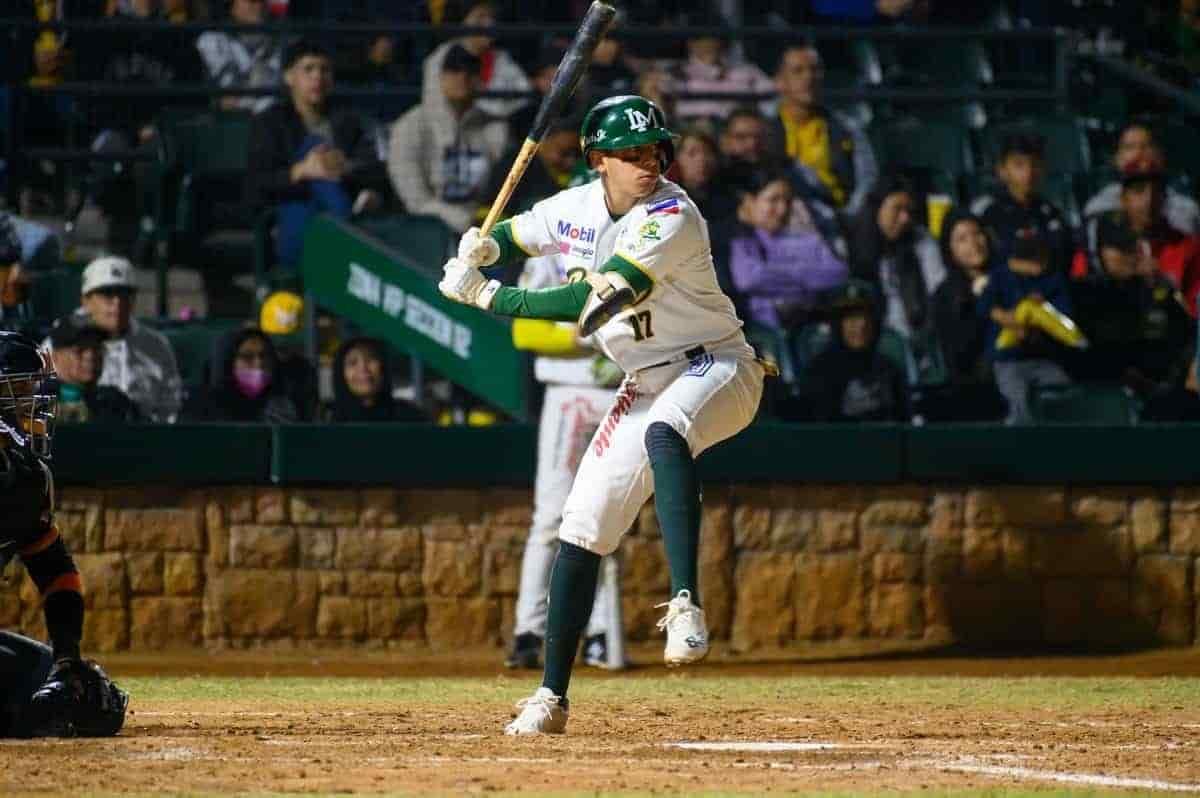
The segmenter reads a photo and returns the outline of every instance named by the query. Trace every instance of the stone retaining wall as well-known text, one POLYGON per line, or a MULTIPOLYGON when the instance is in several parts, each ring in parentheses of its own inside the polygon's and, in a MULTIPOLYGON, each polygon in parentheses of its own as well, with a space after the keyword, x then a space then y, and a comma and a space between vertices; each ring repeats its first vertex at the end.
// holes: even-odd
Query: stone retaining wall
MULTIPOLYGON (((776 486, 706 488, 701 584, 712 633, 742 649, 829 638, 902 638, 978 644, 1149 643, 1190 644, 1196 640, 1200 549, 1200 489, 1102 488, 957 488, 776 486)), ((235 646, 322 647, 350 645, 447 648, 498 642, 511 627, 522 545, 530 521, 531 495, 514 490, 263 489, 243 488, 90 490, 64 488, 58 520, 84 575, 88 608, 85 645, 89 651, 235 646)), ((631 640, 650 639, 669 585, 654 509, 648 505, 623 545, 624 613, 631 640)), ((16 563, 0 579, 0 627, 44 635, 37 596, 16 563)))

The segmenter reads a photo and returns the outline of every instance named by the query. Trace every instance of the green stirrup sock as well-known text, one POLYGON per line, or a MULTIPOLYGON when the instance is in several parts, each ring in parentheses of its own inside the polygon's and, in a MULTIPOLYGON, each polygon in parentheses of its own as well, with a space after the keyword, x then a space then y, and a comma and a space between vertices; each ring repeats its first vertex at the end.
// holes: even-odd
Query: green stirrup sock
POLYGON ((693 604, 701 607, 698 586, 698 557, 701 522, 701 491, 695 463, 686 440, 675 430, 664 422, 655 422, 648 426, 645 436, 646 448, 655 482, 655 507, 664 542, 670 573, 672 598, 682 590, 689 590, 693 604))
POLYGON ((566 696, 573 665, 581 635, 589 620, 595 595, 601 559, 599 555, 561 540, 559 550, 553 567, 548 596, 547 634, 545 644, 545 665, 543 685, 562 698, 566 696))

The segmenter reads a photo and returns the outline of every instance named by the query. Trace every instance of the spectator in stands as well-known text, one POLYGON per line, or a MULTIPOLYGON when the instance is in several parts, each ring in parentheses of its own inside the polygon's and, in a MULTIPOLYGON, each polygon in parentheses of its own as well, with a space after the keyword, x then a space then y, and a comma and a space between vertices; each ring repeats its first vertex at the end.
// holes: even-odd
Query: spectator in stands
POLYGON ((930 330, 932 323, 931 298, 945 278, 946 273, 937 242, 914 221, 915 193, 911 183, 901 175, 888 175, 881 179, 867 198, 862 208, 849 222, 850 275, 874 285, 881 296, 883 324, 911 341, 930 330))
MULTIPOLYGON (((1126 125, 1121 131, 1113 158, 1119 180, 1110 183, 1089 199, 1084 209, 1085 219, 1121 209, 1121 184, 1119 178, 1132 163, 1159 160, 1166 169, 1165 155, 1150 122, 1135 120, 1126 125)), ((1200 234, 1200 207, 1194 199, 1167 186, 1165 198, 1164 213, 1171 227, 1187 235, 1200 234)), ((1094 242, 1089 242, 1090 246, 1095 247, 1094 242)))
POLYGON ((716 142, 711 135, 699 128, 684 130, 677 142, 675 160, 677 175, 675 181, 685 189, 692 200, 696 203, 704 218, 713 224, 734 214, 736 199, 729 187, 719 184, 717 179, 720 166, 719 153, 716 142))
POLYGON ((787 45, 781 56, 775 78, 780 97, 777 114, 769 132, 768 149, 779 158, 785 156, 812 173, 812 183, 824 187, 828 195, 827 204, 853 214, 861 208, 878 175, 875 155, 865 133, 846 117, 820 106, 823 77, 823 66, 817 49, 810 43, 787 45))
POLYGON ((224 338, 214 363, 213 377, 205 391, 201 392, 185 407, 184 416, 187 420, 203 422, 241 422, 292 423, 300 420, 299 410, 278 379, 278 358, 270 337, 257 328, 248 328, 235 331, 224 338))
POLYGON ((836 25, 853 24, 864 24, 869 25, 899 22, 925 22, 932 4, 931 0, 812 0, 811 9, 815 23, 836 25))
MULTIPOLYGON (((477 92, 530 92, 532 88, 528 77, 508 52, 494 46, 494 38, 486 34, 472 34, 440 44, 426 59, 423 66, 422 103, 436 101, 444 92, 444 64, 447 54, 455 47, 464 50, 476 59, 475 75, 478 79, 477 92)), ((497 21, 497 6, 493 0, 475 0, 468 3, 460 24, 484 28, 493 27, 497 21)), ((477 100, 480 109, 495 117, 509 117, 530 102, 526 97, 510 98, 481 98, 477 100)))
POLYGON ((393 386, 386 345, 376 338, 358 337, 345 341, 338 350, 333 363, 334 401, 327 414, 327 420, 332 423, 363 422, 421 422, 429 420, 427 415, 410 402, 394 399, 393 386))
POLYGON ((60 247, 58 238, 48 228, 4 211, 0 211, 0 328, 21 331, 37 321, 34 310, 29 301, 30 283, 38 278, 38 273, 57 267, 60 261, 60 247))
POLYGON ((1001 259, 1008 259, 1019 231, 1037 230, 1040 237, 1046 240, 1050 252, 1049 268, 1064 271, 1069 267, 1073 251, 1071 230, 1061 211, 1039 194, 1045 172, 1044 141, 1040 136, 1014 132, 1003 139, 996 164, 996 174, 1001 184, 1000 191, 979 197, 972 204, 971 211, 981 218, 1001 259))
MULTIPOLYGON (((534 159, 514 191, 505 213, 515 214, 529 209, 538 201, 558 192, 567 186, 580 161, 579 132, 581 121, 577 118, 557 119, 546 132, 534 159)), ((491 175, 490 184, 482 196, 491 197, 496 195, 508 174, 503 170, 495 168, 491 175)), ((500 163, 512 163, 520 148, 514 147, 500 159, 500 163)))
POLYGON ((163 16, 169 21, 173 23, 193 22, 211 19, 209 0, 163 0, 163 16))
POLYGON ((1071 384, 1071 379, 1063 368, 1064 352, 1039 329, 1022 321, 1016 311, 1019 304, 1028 299, 1047 301, 1062 314, 1071 314, 1072 307, 1065 274, 1051 267, 1051 244, 1037 228, 1031 227, 1018 233, 1008 255, 1005 268, 995 268, 979 300, 981 312, 989 317, 988 342, 996 385, 1008 404, 1007 424, 1027 424, 1033 421, 1029 400, 1030 391, 1040 386, 1071 384), (1001 338, 1001 332, 1008 332, 1007 341, 1001 338))
POLYGON ((333 87, 332 60, 322 44, 305 40, 291 44, 284 57, 284 78, 289 98, 256 114, 250 129, 250 192, 259 206, 277 208, 276 250, 280 263, 293 269, 300 259, 304 228, 311 216, 321 211, 343 219, 380 209, 386 189, 386 173, 377 155, 373 136, 363 118, 353 110, 334 107, 328 100, 333 87))
POLYGON ((1180 301, 1173 283, 1160 272, 1154 259, 1145 256, 1141 239, 1120 214, 1107 214, 1097 219, 1097 255, 1087 263, 1088 272, 1070 284, 1075 317, 1090 343, 1076 363, 1076 371, 1083 379, 1123 384, 1137 393, 1153 416, 1161 418, 1176 415, 1172 408, 1193 404, 1184 386, 1190 361, 1190 341, 1194 325, 1180 301))
POLYGON ((852 279, 841 290, 833 302, 834 337, 828 349, 815 357, 809 366, 804 382, 804 394, 813 421, 823 422, 905 421, 908 417, 904 376, 899 367, 878 351, 882 310, 875 291, 868 283, 852 279))
POLYGON ((91 324, 68 318, 59 321, 50 333, 54 365, 59 381, 57 421, 61 423, 110 422, 124 423, 141 421, 142 417, 134 403, 115 386, 99 384, 104 364, 105 333, 91 324))
MULTIPOLYGON (((716 36, 700 36, 687 39, 688 58, 673 71, 672 94, 711 92, 765 94, 774 92, 774 84, 762 70, 750 63, 732 63, 727 52, 727 41, 716 36)), ((683 120, 713 120, 726 117, 740 101, 736 99, 688 99, 680 97, 676 101, 676 115, 683 120)), ((725 21, 715 14, 714 17, 688 22, 697 25, 725 26, 725 21)))
POLYGON ((795 235, 786 230, 792 207, 792 181, 787 169, 765 167, 750 172, 745 179, 745 195, 742 201, 749 206, 744 215, 751 220, 751 226, 731 240, 730 269, 735 290, 748 298, 747 310, 751 321, 778 329, 792 328, 807 321, 819 294, 841 286, 847 279, 847 265, 836 256, 818 231, 795 235))
MULTIPOLYGON (((282 37, 263 32, 237 33, 222 31, 206 31, 197 38, 196 46, 202 58, 209 81, 223 88, 252 88, 273 89, 281 83, 284 42, 282 37)), ((228 0, 229 21, 241 25, 262 25, 266 19, 266 0, 228 0)), ((219 106, 228 110, 238 109, 261 111, 273 103, 275 98, 267 95, 231 95, 220 98, 219 106)))
POLYGON ((926 416, 945 421, 992 420, 1002 418, 1005 412, 1004 402, 995 389, 991 366, 986 356, 989 317, 980 313, 979 299, 987 285, 995 263, 990 242, 979 218, 965 210, 951 209, 944 218, 940 243, 942 260, 946 267, 946 278, 935 291, 932 298, 933 326, 946 366, 950 384, 944 396, 935 397, 936 407, 927 408, 926 416))
MULTIPOLYGON (((1089 219, 1086 238, 1091 246, 1087 256, 1092 263, 1091 272, 1097 272, 1102 253, 1098 243, 1098 232, 1107 224, 1128 227, 1139 240, 1139 273, 1157 272, 1166 276, 1178 292, 1184 305, 1192 316, 1197 316, 1196 300, 1200 287, 1200 237, 1187 234, 1173 226, 1165 212, 1167 201, 1166 177, 1162 161, 1153 155, 1127 163, 1121 177, 1120 211, 1089 219)), ((1078 276, 1089 270, 1079 255, 1072 271, 1078 276)))
POLYGON ((743 105, 733 110, 726 120, 718 139, 720 154, 726 164, 732 161, 739 161, 756 164, 764 160, 767 156, 768 128, 766 119, 753 107, 743 105))
POLYGON ((70 317, 73 323, 88 323, 100 329, 106 337, 104 359, 99 384, 116 387, 130 398, 147 421, 169 423, 175 420, 181 406, 181 380, 175 356, 170 344, 162 334, 132 318, 133 302, 136 290, 132 265, 127 259, 116 256, 102 256, 90 262, 83 272, 81 292, 83 305, 70 317))
MULTIPOLYGON (((162 87, 200 81, 203 68, 190 34, 147 30, 131 27, 118 30, 90 33, 81 46, 81 73, 93 80, 142 88, 162 87)), ((163 96, 144 95, 131 97, 107 98, 105 102, 89 104, 95 115, 91 125, 100 132, 91 144, 95 151, 109 155, 127 154, 139 150, 149 153, 156 135, 155 118, 166 102, 163 96)), ((138 221, 146 210, 139 185, 150 178, 141 170, 116 169, 110 161, 96 165, 93 177, 94 196, 109 224, 109 243, 114 246, 128 246, 136 238, 138 221)), ((160 0, 117 0, 111 18, 130 23, 162 21, 160 0)))
POLYGON ((592 104, 608 97, 633 93, 637 75, 626 62, 622 41, 607 35, 598 43, 586 75, 588 101, 592 104))
MULTIPOLYGON (((531 72, 532 85, 537 95, 536 101, 525 106, 510 117, 510 140, 515 143, 524 141, 532 127, 542 99, 550 90, 553 77, 565 51, 554 48, 548 48, 540 52, 531 72)), ((582 118, 587 109, 583 92, 577 91, 564 110, 562 118, 582 118)))
POLYGON ((483 192, 494 166, 509 147, 509 132, 507 122, 484 111, 477 101, 479 82, 479 59, 457 44, 441 56, 440 93, 425 92, 421 103, 404 114, 392 127, 388 166, 393 186, 409 213, 436 215, 455 231, 465 232, 475 218, 485 198, 483 192))
POLYGON ((280 290, 271 294, 263 301, 259 315, 259 329, 270 337, 276 356, 276 373, 275 380, 279 389, 291 400, 297 411, 297 420, 303 422, 311 421, 318 415, 317 384, 318 377, 315 369, 304 355, 304 342, 301 337, 301 326, 304 313, 304 299, 292 291, 280 290))

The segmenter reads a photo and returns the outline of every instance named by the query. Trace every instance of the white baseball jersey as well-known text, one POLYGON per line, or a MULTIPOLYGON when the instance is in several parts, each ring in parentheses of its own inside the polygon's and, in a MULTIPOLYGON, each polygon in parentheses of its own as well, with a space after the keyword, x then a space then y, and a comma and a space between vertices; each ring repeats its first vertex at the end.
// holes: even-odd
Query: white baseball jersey
POLYGON ((515 242, 528 253, 550 258, 564 270, 597 271, 615 254, 634 264, 653 282, 652 290, 641 301, 618 314, 594 334, 597 345, 628 374, 586 450, 562 512, 559 538, 603 556, 613 552, 655 486, 643 438, 651 423, 664 422, 685 438, 694 457, 744 428, 753 420, 761 397, 764 371, 745 340, 731 301, 719 290, 705 221, 684 190, 661 178, 655 191, 618 220, 610 218, 601 180, 560 192, 514 218, 511 229, 515 242))
POLYGON ((732 303, 719 288, 713 263, 706 222, 684 190, 670 181, 661 178, 655 191, 615 222, 608 211, 601 179, 567 190, 541 201, 512 220, 512 235, 517 244, 531 255, 554 256, 569 274, 572 270, 597 271, 615 254, 635 264, 653 283, 652 291, 639 302, 620 313, 597 331, 594 337, 602 350, 628 374, 663 362, 683 360, 685 352, 702 345, 709 352, 738 349, 749 351, 732 303))

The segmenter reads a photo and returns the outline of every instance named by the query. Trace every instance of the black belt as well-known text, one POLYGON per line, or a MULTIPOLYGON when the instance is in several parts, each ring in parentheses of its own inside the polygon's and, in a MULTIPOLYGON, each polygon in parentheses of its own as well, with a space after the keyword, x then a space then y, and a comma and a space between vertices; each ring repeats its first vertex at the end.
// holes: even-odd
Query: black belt
POLYGON ((682 362, 685 360, 690 361, 695 359, 707 353, 706 348, 702 345, 686 350, 682 357, 674 358, 659 362, 639 369, 640 371, 657 368, 682 362))

